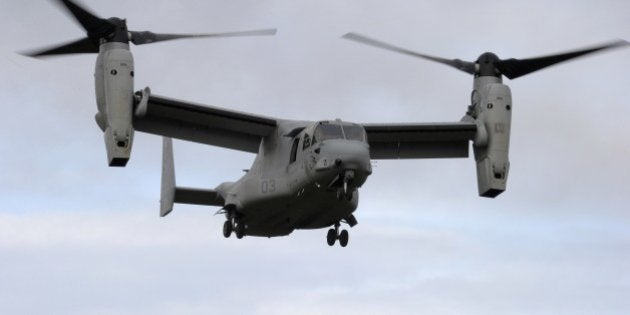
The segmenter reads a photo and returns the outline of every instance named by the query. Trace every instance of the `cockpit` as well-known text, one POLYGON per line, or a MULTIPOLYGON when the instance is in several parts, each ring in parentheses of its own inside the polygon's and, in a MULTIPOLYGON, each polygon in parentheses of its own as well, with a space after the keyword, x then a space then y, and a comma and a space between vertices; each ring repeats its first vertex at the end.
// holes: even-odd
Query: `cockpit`
POLYGON ((330 122, 319 122, 314 131, 313 138, 311 142, 315 143, 318 141, 322 141, 330 139, 343 139, 350 140, 366 142, 366 136, 364 128, 361 125, 336 121, 330 122))
MULTIPOLYGON (((295 137, 295 135, 300 134, 305 128, 303 127, 294 129, 287 135, 293 137, 293 142, 291 147, 289 163, 294 163, 297 159, 297 153, 301 143, 302 152, 303 151, 319 143, 321 143, 327 140, 347 140, 363 142, 367 142, 366 132, 362 126, 358 124, 343 122, 339 120, 333 121, 321 121, 308 128, 303 133, 302 139, 299 137, 295 137)), ((318 154, 320 153, 320 149, 318 148, 314 151, 318 154)))

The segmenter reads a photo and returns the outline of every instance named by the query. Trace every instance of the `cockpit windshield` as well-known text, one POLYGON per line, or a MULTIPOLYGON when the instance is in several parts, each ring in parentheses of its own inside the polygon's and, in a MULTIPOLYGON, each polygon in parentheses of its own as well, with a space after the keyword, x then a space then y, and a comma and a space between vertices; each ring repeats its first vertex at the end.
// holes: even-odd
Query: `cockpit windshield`
POLYGON ((346 140, 347 139, 348 140, 365 141, 365 131, 363 127, 359 125, 352 125, 348 124, 346 125, 342 125, 346 140))
POLYGON ((317 141, 322 141, 330 139, 343 139, 359 141, 365 141, 365 132, 363 127, 359 125, 353 124, 341 124, 325 122, 321 122, 316 128, 314 134, 314 138, 317 141))

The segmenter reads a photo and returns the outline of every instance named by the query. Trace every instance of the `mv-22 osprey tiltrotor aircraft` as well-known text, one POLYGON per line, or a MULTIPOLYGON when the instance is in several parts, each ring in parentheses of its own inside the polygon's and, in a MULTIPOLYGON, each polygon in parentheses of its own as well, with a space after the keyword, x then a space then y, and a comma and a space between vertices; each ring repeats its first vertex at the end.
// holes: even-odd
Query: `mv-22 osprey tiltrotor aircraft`
POLYGON ((417 53, 387 44, 353 33, 345 34, 344 38, 448 65, 474 76, 471 103, 462 121, 442 123, 393 123, 359 124, 340 120, 320 121, 301 121, 277 119, 151 95, 149 88, 133 93, 134 65, 129 43, 140 44, 189 37, 208 37, 275 34, 275 30, 195 35, 179 35, 129 31, 124 20, 118 18, 102 19, 68 0, 59 0, 87 31, 87 37, 71 43, 30 54, 36 56, 78 53, 98 53, 95 72, 97 111, 96 122, 103 131, 109 166, 125 166, 129 159, 135 130, 163 136, 163 160, 160 216, 165 216, 172 211, 174 203, 185 203, 220 207, 227 219, 223 228, 224 237, 229 237, 234 232, 239 239, 246 235, 268 237, 288 235, 296 229, 313 229, 328 228, 327 243, 332 246, 338 239, 341 246, 346 246, 349 238, 347 230, 339 230, 341 222, 353 226, 357 224, 354 214, 358 204, 358 190, 372 172, 370 159, 468 158, 471 140, 476 163, 479 196, 494 198, 505 190, 509 169, 508 150, 513 105, 509 87, 501 83, 503 76, 514 79, 560 62, 591 53, 628 44, 621 40, 591 48, 549 56, 527 59, 500 59, 492 53, 484 53, 474 62, 445 59, 417 53), (225 182, 213 189, 195 189, 176 186, 171 138, 175 138, 257 154, 252 166, 246 174, 235 182, 225 182))

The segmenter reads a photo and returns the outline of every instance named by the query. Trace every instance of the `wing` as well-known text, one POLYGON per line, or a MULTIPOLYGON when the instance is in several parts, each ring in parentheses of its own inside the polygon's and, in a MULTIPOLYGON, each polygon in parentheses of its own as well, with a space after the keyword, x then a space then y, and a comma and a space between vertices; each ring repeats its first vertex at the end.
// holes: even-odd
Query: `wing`
POLYGON ((276 119, 214 107, 196 104, 149 94, 148 88, 144 91, 136 93, 135 115, 133 123, 135 130, 159 135, 242 151, 257 153, 262 138, 268 135, 276 129, 277 123, 276 119))
POLYGON ((366 131, 370 149, 371 159, 402 159, 425 158, 445 158, 468 157, 469 146, 468 142, 474 138, 477 128, 476 123, 464 122, 456 122, 452 123, 419 123, 397 124, 363 124, 366 131))

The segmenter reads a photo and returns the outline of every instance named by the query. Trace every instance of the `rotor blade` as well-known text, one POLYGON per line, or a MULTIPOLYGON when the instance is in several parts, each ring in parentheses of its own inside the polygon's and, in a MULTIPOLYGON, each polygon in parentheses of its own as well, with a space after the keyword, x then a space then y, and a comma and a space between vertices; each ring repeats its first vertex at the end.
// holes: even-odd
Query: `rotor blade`
POLYGON ((32 57, 41 57, 45 56, 66 54, 87 53, 99 53, 99 47, 95 45, 93 41, 87 37, 81 39, 71 42, 57 46, 38 51, 23 53, 24 55, 32 57))
POLYGON ((148 31, 141 32, 131 31, 131 41, 137 45, 147 44, 157 42, 177 39, 190 38, 224 37, 250 36, 254 36, 275 35, 277 31, 276 29, 265 29, 261 30, 257 30, 233 32, 204 34, 159 34, 148 31))
POLYGON ((494 64, 501 73, 510 79, 514 79, 555 64, 589 54, 613 48, 621 47, 630 44, 626 41, 622 40, 617 40, 607 44, 579 50, 552 55, 526 59, 515 59, 513 58, 499 61, 494 64))
POLYGON ((88 36, 93 35, 102 35, 112 33, 115 29, 116 25, 109 21, 98 17, 84 8, 69 0, 58 0, 58 2, 64 6, 84 28, 88 32, 88 36))
POLYGON ((356 33, 347 33, 341 37, 343 38, 361 43, 396 52, 406 54, 412 56, 421 58, 448 65, 464 72, 471 74, 475 74, 475 64, 471 62, 463 61, 459 59, 446 59, 423 54, 392 45, 373 39, 364 36, 356 33))

